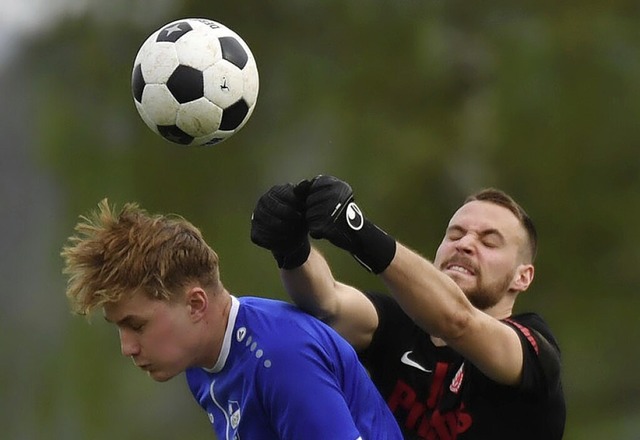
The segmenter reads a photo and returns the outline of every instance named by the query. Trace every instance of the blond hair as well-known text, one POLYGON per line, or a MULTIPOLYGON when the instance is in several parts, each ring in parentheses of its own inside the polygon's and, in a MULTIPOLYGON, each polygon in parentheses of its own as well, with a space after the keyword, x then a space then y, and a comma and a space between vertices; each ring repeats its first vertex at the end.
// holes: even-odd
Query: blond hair
POLYGON ((98 209, 87 216, 82 216, 75 228, 76 234, 69 238, 61 253, 65 261, 63 272, 68 275, 66 294, 73 312, 82 315, 88 315, 96 308, 108 303, 117 302, 126 296, 139 292, 143 292, 158 300, 170 300, 181 293, 181 289, 191 282, 196 282, 205 287, 218 286, 219 280, 218 256, 205 242, 199 229, 180 216, 150 215, 135 203, 127 203, 118 214, 114 207, 110 207, 106 198, 98 204, 98 209))

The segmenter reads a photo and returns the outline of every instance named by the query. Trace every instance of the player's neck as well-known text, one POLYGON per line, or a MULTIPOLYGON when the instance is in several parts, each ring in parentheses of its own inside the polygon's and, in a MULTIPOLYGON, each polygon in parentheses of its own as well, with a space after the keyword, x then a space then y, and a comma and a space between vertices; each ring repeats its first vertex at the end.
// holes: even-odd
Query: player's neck
POLYGON ((511 299, 505 297, 504 299, 497 304, 491 307, 482 310, 483 312, 496 319, 501 320, 508 318, 512 315, 513 311, 514 301, 511 299))
POLYGON ((207 323, 202 336, 204 342, 203 348, 204 368, 211 368, 216 364, 220 355, 229 319, 232 302, 231 296, 227 290, 223 289, 216 293, 211 304, 212 306, 208 311, 207 323))

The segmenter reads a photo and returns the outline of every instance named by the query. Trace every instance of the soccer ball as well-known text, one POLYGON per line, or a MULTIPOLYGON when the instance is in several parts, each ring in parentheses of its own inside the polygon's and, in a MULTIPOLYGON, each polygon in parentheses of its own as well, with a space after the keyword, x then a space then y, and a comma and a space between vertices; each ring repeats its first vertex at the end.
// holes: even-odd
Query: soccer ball
POLYGON ((132 92, 135 105, 141 117, 151 130, 172 142, 183 145, 212 145, 223 141, 239 131, 250 117, 256 104, 259 86, 259 79, 255 60, 248 46, 237 34, 227 27, 210 19, 188 18, 172 22, 164 26, 147 38, 140 48, 135 59, 132 75, 132 92))

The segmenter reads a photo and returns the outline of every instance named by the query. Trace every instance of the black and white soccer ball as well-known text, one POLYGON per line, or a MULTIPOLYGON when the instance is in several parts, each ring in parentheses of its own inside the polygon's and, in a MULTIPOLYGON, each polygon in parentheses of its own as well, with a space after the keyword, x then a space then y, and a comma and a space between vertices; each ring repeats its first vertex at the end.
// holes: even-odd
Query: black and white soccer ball
POLYGON ((155 132, 171 142, 183 145, 212 145, 223 141, 239 131, 249 119, 255 107, 259 88, 259 78, 255 59, 247 44, 233 31, 220 23, 208 19, 188 18, 171 22, 150 35, 140 48, 135 59, 132 76, 132 92, 135 105, 143 121, 155 132))

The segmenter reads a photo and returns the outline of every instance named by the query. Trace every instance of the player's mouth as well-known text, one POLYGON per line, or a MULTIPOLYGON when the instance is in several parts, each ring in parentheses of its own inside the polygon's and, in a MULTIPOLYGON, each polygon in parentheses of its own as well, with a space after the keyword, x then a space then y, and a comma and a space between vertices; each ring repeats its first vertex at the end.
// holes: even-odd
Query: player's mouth
POLYGON ((454 264, 452 265, 448 265, 446 268, 447 271, 450 271, 464 274, 469 275, 473 275, 473 271, 472 271, 465 267, 458 265, 454 264))
POLYGON ((443 272, 453 273, 465 275, 472 276, 476 275, 476 270, 472 265, 467 262, 456 260, 458 261, 450 261, 445 263, 442 268, 443 272))

